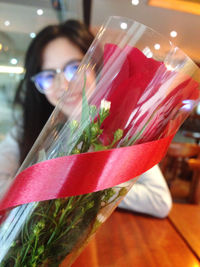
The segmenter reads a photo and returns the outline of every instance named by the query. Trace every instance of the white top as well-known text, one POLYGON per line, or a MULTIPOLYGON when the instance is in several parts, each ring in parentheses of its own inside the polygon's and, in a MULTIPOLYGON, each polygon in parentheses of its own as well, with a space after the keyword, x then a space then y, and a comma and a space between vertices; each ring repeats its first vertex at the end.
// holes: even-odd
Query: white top
MULTIPOLYGON (((161 218, 167 217, 172 205, 172 201, 170 193, 168 187, 162 174, 158 166, 156 165, 145 173, 140 176, 138 180, 119 205, 119 207, 125 209, 144 213, 161 218)), ((17 142, 14 137, 14 130, 11 134, 10 132, 6 137, 0 144, 0 199, 12 180, 12 177, 14 177, 19 167, 19 147, 17 142)))
POLYGON ((148 214, 156 217, 163 218, 167 216, 172 206, 172 198, 165 180, 159 167, 156 165, 150 169, 146 172, 142 174, 122 201, 118 206, 125 209, 148 214))
POLYGON ((10 133, 7 134, 5 138, 0 144, 0 199, 7 188, 11 182, 13 177, 14 177, 19 167, 19 147, 17 142, 14 136, 16 131, 14 128, 10 133))

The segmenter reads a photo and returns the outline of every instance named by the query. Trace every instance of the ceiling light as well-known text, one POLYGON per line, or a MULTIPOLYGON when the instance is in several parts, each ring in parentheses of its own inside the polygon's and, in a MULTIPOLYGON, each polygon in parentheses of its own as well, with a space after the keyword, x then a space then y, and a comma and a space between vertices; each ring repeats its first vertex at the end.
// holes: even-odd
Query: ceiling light
POLYGON ((33 32, 31 32, 30 35, 31 38, 35 38, 36 36, 37 35, 33 32))
POLYGON ((153 53, 150 51, 147 55, 146 54, 147 58, 152 58, 153 57, 153 53))
POLYGON ((9 26, 10 25, 10 21, 6 20, 4 23, 5 26, 9 26))
POLYGON ((6 66, 0 65, 0 73, 15 73, 20 74, 24 72, 24 68, 20 67, 16 67, 12 66, 13 67, 9 66, 6 66))
POLYGON ((139 4, 139 0, 132 0, 132 5, 136 5, 135 6, 139 4))
POLYGON ((42 9, 38 9, 37 12, 38 15, 43 15, 43 13, 44 13, 42 9))
POLYGON ((159 50, 160 48, 160 44, 155 44, 154 46, 155 50, 159 50))
POLYGON ((192 100, 183 100, 182 102, 183 104, 181 108, 180 109, 180 110, 191 111, 192 110, 194 106, 194 102, 196 101, 192 100))
POLYGON ((142 52, 143 52, 146 57, 148 58, 152 58, 153 56, 153 54, 149 47, 145 47, 142 52))
POLYGON ((15 58, 12 58, 10 61, 11 64, 16 65, 18 62, 19 61, 15 58))
POLYGON ((127 29, 127 23, 123 22, 120 24, 121 29, 125 29, 123 30, 127 29))
POLYGON ((170 34, 171 37, 175 38, 177 36, 177 32, 175 31, 171 31, 170 34))
POLYGON ((196 111, 197 114, 200 115, 200 102, 197 106, 196 111))
POLYGON ((165 64, 165 65, 167 69, 167 70, 172 71, 176 70, 175 69, 172 65, 168 64, 165 64))

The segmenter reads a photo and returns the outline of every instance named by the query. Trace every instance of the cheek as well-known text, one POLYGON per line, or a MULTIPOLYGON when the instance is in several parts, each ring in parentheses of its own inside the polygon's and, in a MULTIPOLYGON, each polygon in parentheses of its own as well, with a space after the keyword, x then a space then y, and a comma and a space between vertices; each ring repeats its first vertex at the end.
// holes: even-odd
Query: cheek
MULTIPOLYGON (((79 82, 81 83, 72 83, 70 88, 69 89, 65 95, 64 92, 66 89, 66 84, 62 83, 61 82, 60 87, 53 86, 53 87, 49 89, 46 93, 46 97, 49 103, 50 103, 54 106, 56 106, 59 101, 61 97, 63 97, 62 102, 63 102, 63 106, 62 108, 64 113, 68 116, 72 113, 81 102, 82 100, 82 93, 83 81, 79 82), (57 89, 54 88, 56 87, 57 89)), ((94 71, 89 70, 91 71, 87 71, 86 90, 88 97, 94 92, 96 84, 95 75, 94 71)))
POLYGON ((86 87, 86 89, 89 97, 94 91, 96 86, 96 81, 95 72, 92 70, 91 70, 87 72, 87 76, 86 87))
POLYGON ((49 103, 50 103, 54 106, 56 106, 56 105, 58 101, 58 99, 56 93, 53 91, 49 92, 47 92, 46 95, 46 97, 49 103))

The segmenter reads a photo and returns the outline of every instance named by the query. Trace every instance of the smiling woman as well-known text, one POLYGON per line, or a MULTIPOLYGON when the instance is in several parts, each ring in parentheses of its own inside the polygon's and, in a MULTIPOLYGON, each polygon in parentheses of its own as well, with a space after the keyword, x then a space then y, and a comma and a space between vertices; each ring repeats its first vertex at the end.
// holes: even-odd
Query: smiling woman
MULTIPOLYGON (((15 99, 15 104, 22 107, 22 121, 18 121, 17 127, 12 130, 1 145, 0 163, 2 180, 9 180, 8 177, 12 178, 34 143, 62 94, 67 90, 69 81, 71 81, 71 87, 75 89, 67 91, 67 96, 62 109, 63 115, 68 117, 77 105, 76 103, 80 102, 82 98, 82 86, 76 82, 83 84, 84 80, 71 80, 83 57, 93 40, 93 36, 84 25, 77 21, 70 20, 62 24, 50 26, 41 31, 31 43, 26 55, 25 66, 26 71, 23 79, 18 88, 15 99)), ((168 188, 161 173, 157 167, 144 176, 138 186, 140 194, 135 194, 139 204, 136 209, 160 217, 166 216, 170 210, 171 204, 171 200, 168 188), (156 201, 149 189, 150 184, 158 194, 156 201), (147 198, 142 196, 149 195, 149 203, 148 208, 145 208, 147 198), (151 182, 154 175, 157 177, 155 184, 151 182), (158 183, 163 195, 161 196, 158 191, 158 183), (162 201, 165 207, 163 211, 161 203, 162 201), (155 208, 154 200, 157 203, 155 208)), ((88 68, 85 74, 87 75, 86 82, 86 93, 93 91, 96 85, 95 68, 88 68)), ((132 191, 128 202, 124 202, 123 208, 131 209, 135 210, 132 198, 132 191)), ((98 51, 98 62, 102 61, 101 55, 102 51, 98 51)), ((81 70, 79 69, 79 75, 81 70)))
MULTIPOLYGON (((3 140, 0 145, 1 154, 0 155, 0 199, 3 192, 13 177, 35 141, 52 112, 60 96, 66 89, 69 81, 76 70, 84 54, 85 54, 93 40, 93 36, 82 23, 75 20, 70 20, 58 25, 52 25, 45 28, 32 40, 26 54, 24 69, 18 66, 0 67, 0 71, 8 72, 10 82, 16 83, 16 77, 10 78, 11 75, 20 75, 12 73, 15 71, 21 72, 25 70, 24 76, 18 86, 14 102, 16 114, 18 118, 18 110, 22 111, 19 119, 16 120, 16 124, 13 128, 11 123, 12 119, 11 113, 12 103, 14 96, 9 96, 9 99, 5 102, 5 96, 15 91, 11 86, 3 92, 0 91, 0 96, 2 99, 0 107, 2 110, 1 115, 2 115, 0 124, 1 132, 7 136, 0 136, 3 140), (59 68, 64 71, 57 74, 59 68), (7 101, 8 102, 9 100, 9 110, 7 101)), ((69 107, 66 106, 65 111, 66 115, 70 113, 69 107)))
MULTIPOLYGON (((33 82, 34 81, 37 88, 42 93, 44 93, 50 103, 55 107, 64 91, 68 89, 68 84, 77 70, 81 60, 83 58, 83 54, 78 47, 77 47, 67 39, 63 37, 60 37, 50 42, 45 48, 43 52, 42 61, 42 71, 32 77, 33 82)), ((69 115, 71 111, 68 111, 67 114, 69 115)))
MULTIPOLYGON (((57 103, 60 96, 66 88, 68 81, 62 72, 53 79, 52 74, 48 75, 48 80, 46 79, 45 84, 49 84, 50 80, 55 82, 53 90, 47 90, 44 94, 38 91, 31 79, 32 76, 37 86, 39 82, 37 78, 41 76, 41 71, 50 70, 63 69, 69 61, 73 60, 80 61, 88 49, 93 40, 93 36, 84 25, 77 21, 73 20, 70 20, 59 25, 46 26, 32 41, 26 54, 25 65, 26 72, 24 78, 18 88, 15 99, 15 104, 21 105, 23 112, 22 132, 20 131, 19 143, 20 147, 20 162, 22 162, 28 152, 39 134, 54 108, 57 103)), ((40 80, 40 90, 41 88, 41 78, 40 80)))

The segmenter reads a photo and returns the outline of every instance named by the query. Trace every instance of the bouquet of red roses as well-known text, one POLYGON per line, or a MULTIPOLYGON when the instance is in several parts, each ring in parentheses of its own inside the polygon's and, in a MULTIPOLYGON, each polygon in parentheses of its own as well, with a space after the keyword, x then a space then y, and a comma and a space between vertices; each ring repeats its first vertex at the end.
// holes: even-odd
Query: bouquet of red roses
POLYGON ((0 266, 58 266, 66 256, 66 263, 69 267, 90 238, 111 213, 135 182, 137 176, 141 174, 159 162, 164 155, 171 140, 183 121, 197 104, 199 97, 199 69, 181 50, 174 46, 167 40, 144 25, 125 18, 112 17, 100 30, 82 62, 67 91, 56 108, 20 169, 10 188, 0 204, 0 208, 5 214, 1 217, 0 234, 0 266), (155 43, 159 42, 161 47, 159 51, 153 49, 155 43), (66 105, 72 109, 69 115, 66 109, 66 105), (127 27, 121 27, 121 23, 125 23, 127 27), (112 36, 108 29, 113 29, 112 36))

